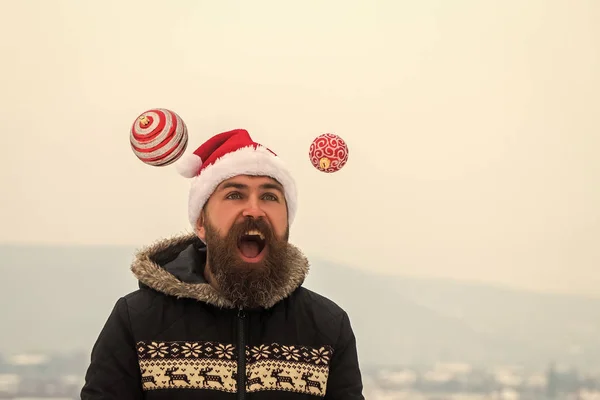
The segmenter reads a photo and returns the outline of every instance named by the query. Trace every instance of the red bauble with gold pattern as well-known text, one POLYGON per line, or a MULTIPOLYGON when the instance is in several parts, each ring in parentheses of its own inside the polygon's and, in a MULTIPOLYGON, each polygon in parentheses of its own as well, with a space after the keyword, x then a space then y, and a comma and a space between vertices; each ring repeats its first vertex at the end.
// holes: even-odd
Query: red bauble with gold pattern
POLYGON ((349 151, 347 145, 343 139, 337 135, 329 133, 321 135, 314 139, 310 146, 309 153, 309 157, 312 164, 315 168, 322 172, 329 173, 333 173, 342 169, 347 162, 349 151))

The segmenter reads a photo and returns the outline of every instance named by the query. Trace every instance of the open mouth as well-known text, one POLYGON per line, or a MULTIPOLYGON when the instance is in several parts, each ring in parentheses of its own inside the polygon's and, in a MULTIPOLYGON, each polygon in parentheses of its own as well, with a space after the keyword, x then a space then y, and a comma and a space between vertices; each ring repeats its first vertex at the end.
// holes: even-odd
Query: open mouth
POLYGON ((260 231, 256 230, 250 230, 241 236, 238 243, 238 247, 242 255, 246 258, 251 260, 259 257, 263 251, 265 247, 266 243, 264 235, 260 231))

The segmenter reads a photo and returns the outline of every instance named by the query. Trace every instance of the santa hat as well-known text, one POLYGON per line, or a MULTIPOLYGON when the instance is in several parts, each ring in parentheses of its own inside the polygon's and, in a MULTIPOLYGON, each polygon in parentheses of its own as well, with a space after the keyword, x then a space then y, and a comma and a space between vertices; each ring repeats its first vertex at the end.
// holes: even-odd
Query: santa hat
POLYGON ((188 216, 190 224, 195 227, 203 207, 218 185, 225 180, 238 175, 267 176, 276 180, 283 186, 288 210, 288 223, 292 225, 297 209, 297 193, 294 179, 280 158, 271 150, 253 141, 248 132, 242 128, 218 134, 209 139, 191 154, 185 155, 176 165, 177 170, 182 176, 192 179, 188 203, 188 216))

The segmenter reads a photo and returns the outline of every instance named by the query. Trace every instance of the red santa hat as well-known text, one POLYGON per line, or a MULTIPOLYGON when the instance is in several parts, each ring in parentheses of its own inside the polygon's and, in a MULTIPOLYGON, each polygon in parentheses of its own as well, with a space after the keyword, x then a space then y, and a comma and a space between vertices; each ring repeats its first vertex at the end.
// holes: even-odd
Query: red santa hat
POLYGON ((218 134, 209 139, 191 154, 185 155, 176 165, 177 170, 182 176, 192 179, 188 203, 188 216, 190 224, 195 227, 204 205, 219 184, 225 180, 238 175, 267 176, 276 180, 283 186, 288 210, 288 223, 292 225, 297 209, 297 193, 294 179, 280 158, 271 150, 253 141, 248 132, 242 128, 218 134))

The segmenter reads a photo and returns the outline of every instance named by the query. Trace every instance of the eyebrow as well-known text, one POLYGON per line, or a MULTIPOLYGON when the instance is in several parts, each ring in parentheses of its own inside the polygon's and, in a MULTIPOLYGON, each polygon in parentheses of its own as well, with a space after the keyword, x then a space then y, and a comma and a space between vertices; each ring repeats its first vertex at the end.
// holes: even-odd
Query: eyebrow
MULTIPOLYGON (((248 185, 240 183, 234 182, 227 182, 223 184, 219 190, 222 191, 229 188, 235 188, 241 190, 246 190, 248 189, 248 185)), ((260 186, 261 189, 270 189, 279 191, 283 194, 283 188, 281 185, 274 183, 265 183, 261 185, 260 186)))

